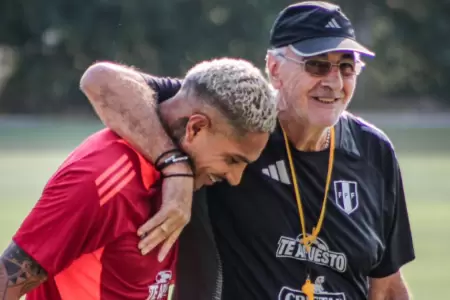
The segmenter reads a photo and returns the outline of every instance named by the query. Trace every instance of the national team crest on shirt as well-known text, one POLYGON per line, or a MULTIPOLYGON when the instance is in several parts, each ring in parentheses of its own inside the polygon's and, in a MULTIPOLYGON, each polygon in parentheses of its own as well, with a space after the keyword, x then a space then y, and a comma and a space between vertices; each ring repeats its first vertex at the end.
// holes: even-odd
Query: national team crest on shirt
POLYGON ((359 203, 358 198, 358 189, 357 182, 351 181, 339 180, 341 181, 334 181, 335 200, 338 207, 348 214, 350 214, 355 211, 358 207, 359 203))

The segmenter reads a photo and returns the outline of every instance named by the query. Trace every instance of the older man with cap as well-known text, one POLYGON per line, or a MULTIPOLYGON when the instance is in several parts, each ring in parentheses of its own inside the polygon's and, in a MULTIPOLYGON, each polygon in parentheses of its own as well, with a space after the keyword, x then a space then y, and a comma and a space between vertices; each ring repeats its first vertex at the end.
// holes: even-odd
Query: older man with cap
MULTIPOLYGON (((279 15, 272 27, 266 69, 279 100, 279 125, 259 159, 248 166, 238 187, 232 187, 224 183, 206 189, 206 200, 195 201, 192 221, 182 235, 180 250, 178 299, 185 299, 277 299, 281 300, 304 299, 344 299, 348 300, 409 299, 409 293, 400 268, 415 257, 400 169, 392 143, 384 133, 374 126, 346 111, 354 92, 358 76, 364 66, 360 56, 375 56, 372 52, 356 41, 352 24, 337 5, 313 1, 294 4, 284 9, 279 15)), ((111 128, 142 148, 151 148, 152 144, 133 132, 133 123, 144 129, 152 120, 137 117, 139 113, 133 110, 142 99, 124 99, 121 103, 105 98, 108 107, 126 109, 127 118, 114 120, 100 110, 105 103, 94 103, 102 118, 111 128)), ((177 90, 177 80, 151 77, 153 89, 162 102, 177 90)), ((154 247, 157 233, 140 241, 140 248, 145 249, 154 247)), ((140 229, 144 231, 149 228, 145 225, 140 229)))

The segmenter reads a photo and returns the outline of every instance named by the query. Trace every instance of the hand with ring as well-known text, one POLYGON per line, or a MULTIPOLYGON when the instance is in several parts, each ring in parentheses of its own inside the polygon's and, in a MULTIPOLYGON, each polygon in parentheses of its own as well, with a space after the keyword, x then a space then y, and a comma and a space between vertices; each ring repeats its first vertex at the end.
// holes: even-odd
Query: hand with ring
POLYGON ((137 234, 141 239, 138 246, 143 256, 147 254, 160 244, 162 244, 158 254, 158 261, 163 261, 178 238, 184 228, 188 223, 190 219, 193 193, 193 178, 183 177, 171 177, 163 180, 162 189, 162 205, 160 209, 152 218, 139 228, 137 234))

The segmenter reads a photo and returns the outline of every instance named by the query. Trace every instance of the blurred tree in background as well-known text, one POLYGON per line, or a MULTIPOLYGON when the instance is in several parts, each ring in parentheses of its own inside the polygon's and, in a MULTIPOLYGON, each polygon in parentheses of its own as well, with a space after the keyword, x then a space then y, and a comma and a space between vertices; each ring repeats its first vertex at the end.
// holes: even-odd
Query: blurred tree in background
MULTIPOLYGON (((0 113, 82 113, 90 111, 90 107, 77 86, 84 69, 97 60, 110 60, 135 66, 149 73, 168 76, 181 76, 191 66, 201 60, 221 56, 243 57, 263 68, 270 27, 278 12, 293 1, 279 0, 171 0, 159 1, 127 0, 52 0, 38 1, 16 0, 1 0, 0 8, 0 113)), ((450 41, 445 34, 450 31, 450 0, 373 0, 369 1, 353 0, 334 1, 340 5, 353 22, 360 40, 376 51, 378 57, 369 61, 367 68, 361 77, 354 107, 379 109, 384 108, 439 109, 450 105, 450 93, 446 85, 450 80, 450 41)))

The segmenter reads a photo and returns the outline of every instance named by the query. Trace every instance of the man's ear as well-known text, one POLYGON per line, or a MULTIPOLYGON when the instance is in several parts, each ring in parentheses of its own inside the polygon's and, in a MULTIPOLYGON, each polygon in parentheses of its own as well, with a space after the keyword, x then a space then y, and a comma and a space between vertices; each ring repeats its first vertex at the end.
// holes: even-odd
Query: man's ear
POLYGON ((279 71, 281 63, 280 62, 273 54, 269 52, 267 55, 266 60, 266 65, 269 76, 272 86, 276 89, 280 89, 282 84, 280 79, 279 76, 279 71))
POLYGON ((186 125, 185 137, 185 141, 188 142, 192 142, 194 138, 195 138, 200 134, 204 133, 206 129, 207 130, 211 128, 211 121, 209 117, 205 115, 201 114, 194 114, 190 116, 188 121, 186 125))

